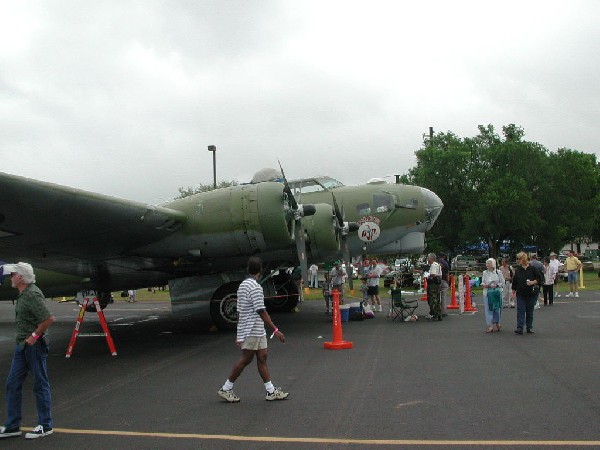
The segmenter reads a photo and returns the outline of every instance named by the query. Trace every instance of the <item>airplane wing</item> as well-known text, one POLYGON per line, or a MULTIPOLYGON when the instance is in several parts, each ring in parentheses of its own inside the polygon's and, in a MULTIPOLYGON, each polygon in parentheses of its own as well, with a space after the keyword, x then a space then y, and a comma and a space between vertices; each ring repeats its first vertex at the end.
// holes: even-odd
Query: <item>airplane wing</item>
MULTIPOLYGON (((0 172, 0 259, 12 262, 23 260, 45 269, 54 270, 62 273, 87 277, 92 273, 97 261, 105 261, 126 255, 136 248, 163 239, 177 230, 188 219, 184 213, 167 208, 153 206, 8 174, 0 172)), ((143 268, 144 262, 140 260, 137 269, 143 268)))
MULTIPOLYGON (((101 306, 109 302, 111 291, 169 284, 173 309, 188 312, 198 309, 196 303, 210 301, 210 310, 215 322, 226 328, 235 325, 237 310, 231 306, 249 256, 260 255, 266 270, 276 274, 265 280, 265 287, 272 297, 271 307, 289 311, 298 303, 297 283, 279 273, 278 268, 291 266, 297 258, 330 259, 339 252, 338 231, 334 222, 334 210, 329 204, 299 205, 283 183, 268 182, 231 187, 198 194, 174 201, 164 206, 153 206, 8 174, 0 172, 0 263, 24 261, 32 264, 36 273, 36 282, 48 297, 71 295, 82 290, 96 290, 99 294, 101 306)), ((4 282, 0 288, 0 299, 15 298, 9 283, 4 282)))

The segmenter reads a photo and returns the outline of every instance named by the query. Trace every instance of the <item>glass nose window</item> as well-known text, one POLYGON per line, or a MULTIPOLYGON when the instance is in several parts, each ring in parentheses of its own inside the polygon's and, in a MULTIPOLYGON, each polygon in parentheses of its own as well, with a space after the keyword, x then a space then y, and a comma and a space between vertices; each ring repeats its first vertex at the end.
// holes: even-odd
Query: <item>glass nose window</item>
POLYGON ((374 208, 376 213, 383 213, 388 212, 392 209, 394 204, 392 196, 385 194, 377 194, 373 196, 373 202, 374 208))
POLYGON ((362 216, 363 215, 367 215, 371 214, 371 209, 369 204, 367 203, 363 203, 361 204, 356 205, 357 213, 362 216))

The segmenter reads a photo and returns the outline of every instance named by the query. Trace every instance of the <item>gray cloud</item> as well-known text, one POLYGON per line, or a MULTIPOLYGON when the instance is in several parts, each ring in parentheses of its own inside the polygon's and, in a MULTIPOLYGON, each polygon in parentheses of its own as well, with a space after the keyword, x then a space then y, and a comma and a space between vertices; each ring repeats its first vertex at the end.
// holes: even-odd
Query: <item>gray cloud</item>
POLYGON ((212 160, 206 145, 216 144, 218 178, 248 181, 256 170, 282 162, 290 178, 325 172, 349 184, 364 182, 372 177, 403 173, 415 163, 413 156, 429 126, 467 136, 475 135, 478 124, 523 125, 527 138, 541 143, 551 150, 567 147, 600 155, 595 126, 600 118, 598 51, 600 38, 596 19, 600 5, 593 1, 507 2, 423 2, 416 5, 387 1, 364 2, 135 1, 33 2, 4 4, 0 20, 0 158, 0 170, 156 204, 177 194, 177 187, 212 181, 212 160))

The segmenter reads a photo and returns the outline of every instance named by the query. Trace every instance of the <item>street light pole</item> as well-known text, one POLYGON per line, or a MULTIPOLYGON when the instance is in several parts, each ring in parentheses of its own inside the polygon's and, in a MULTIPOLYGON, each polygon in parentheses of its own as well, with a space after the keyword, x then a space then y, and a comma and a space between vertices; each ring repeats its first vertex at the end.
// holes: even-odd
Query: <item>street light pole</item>
POLYGON ((208 147, 208 151, 213 153, 213 186, 215 190, 217 188, 216 173, 216 146, 214 145, 209 145, 208 147))

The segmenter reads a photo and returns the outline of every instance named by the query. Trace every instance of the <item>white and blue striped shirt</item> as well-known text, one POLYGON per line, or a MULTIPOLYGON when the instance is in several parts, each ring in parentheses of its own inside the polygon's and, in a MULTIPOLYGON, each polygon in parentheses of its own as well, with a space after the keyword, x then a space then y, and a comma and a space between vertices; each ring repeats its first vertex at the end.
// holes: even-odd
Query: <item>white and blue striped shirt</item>
POLYGON ((254 277, 247 277, 240 285, 237 292, 237 309, 238 313, 237 336, 237 342, 243 342, 247 337, 254 336, 258 337, 266 335, 264 323, 258 312, 265 309, 263 289, 254 277))

